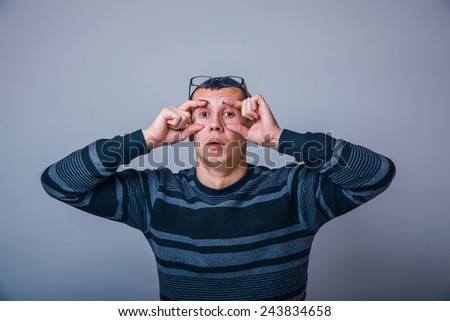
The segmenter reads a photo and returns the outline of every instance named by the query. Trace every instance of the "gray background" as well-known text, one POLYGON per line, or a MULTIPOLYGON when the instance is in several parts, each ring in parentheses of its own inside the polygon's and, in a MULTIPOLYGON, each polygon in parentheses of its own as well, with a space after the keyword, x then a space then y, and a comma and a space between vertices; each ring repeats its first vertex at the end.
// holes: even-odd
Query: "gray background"
POLYGON ((180 105, 186 98, 188 78, 197 74, 218 75, 237 74, 246 78, 251 93, 263 93, 282 127, 298 131, 332 131, 333 135, 368 147, 392 158, 397 166, 397 176, 390 188, 376 199, 324 226, 316 237, 311 257, 307 300, 450 300, 449 144, 450 60, 450 0, 320 1, 237 1, 75 1, 43 0, 16 1, 0 0, 0 113, 2 157, 0 195, 0 299, 16 300, 158 300, 158 287, 153 255, 142 234, 132 228, 87 214, 49 198, 40 187, 40 173, 51 163, 99 138, 113 136, 148 126, 163 107, 180 105))

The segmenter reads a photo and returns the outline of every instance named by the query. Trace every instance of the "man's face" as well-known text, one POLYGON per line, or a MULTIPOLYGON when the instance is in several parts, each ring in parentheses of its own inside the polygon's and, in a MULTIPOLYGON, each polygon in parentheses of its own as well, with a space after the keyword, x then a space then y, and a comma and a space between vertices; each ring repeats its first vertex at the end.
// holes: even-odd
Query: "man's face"
POLYGON ((197 159, 208 167, 217 167, 221 166, 234 167, 240 164, 241 161, 245 161, 245 139, 240 135, 228 130, 226 124, 234 123, 244 125, 248 123, 246 118, 242 117, 240 110, 229 106, 224 103, 225 99, 242 101, 245 97, 239 88, 231 87, 227 87, 217 90, 212 90, 205 88, 199 88, 195 92, 191 100, 202 100, 207 102, 206 107, 196 108, 192 110, 192 123, 204 124, 204 128, 194 135, 194 140, 196 148, 197 159))

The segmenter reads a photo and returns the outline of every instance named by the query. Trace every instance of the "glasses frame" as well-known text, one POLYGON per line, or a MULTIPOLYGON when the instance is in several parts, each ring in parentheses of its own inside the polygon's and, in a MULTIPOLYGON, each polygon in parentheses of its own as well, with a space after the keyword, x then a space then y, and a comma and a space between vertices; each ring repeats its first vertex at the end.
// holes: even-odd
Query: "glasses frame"
POLYGON ((251 96, 247 88, 245 80, 242 77, 238 76, 224 76, 220 77, 202 76, 195 76, 190 79, 189 88, 189 100, 191 100, 194 93, 198 88, 205 88, 212 87, 216 82, 217 81, 219 82, 221 86, 226 87, 230 87, 239 88, 243 91, 245 98, 247 98, 251 97, 251 96), (195 85, 194 82, 196 78, 207 78, 204 82, 208 80, 208 79, 212 80, 210 85, 199 85, 195 85), (223 82, 221 81, 226 78, 229 78, 235 81, 239 80, 240 81, 239 85, 230 85, 223 82))

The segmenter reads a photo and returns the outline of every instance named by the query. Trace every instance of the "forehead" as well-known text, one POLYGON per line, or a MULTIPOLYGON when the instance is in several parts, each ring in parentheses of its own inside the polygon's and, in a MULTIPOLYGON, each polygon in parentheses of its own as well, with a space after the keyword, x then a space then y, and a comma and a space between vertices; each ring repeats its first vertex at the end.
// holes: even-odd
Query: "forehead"
POLYGON ((211 103, 216 102, 222 103, 224 99, 229 99, 242 100, 245 98, 242 92, 239 88, 233 87, 224 87, 224 88, 212 90, 207 88, 198 88, 193 95, 192 100, 206 100, 211 103))

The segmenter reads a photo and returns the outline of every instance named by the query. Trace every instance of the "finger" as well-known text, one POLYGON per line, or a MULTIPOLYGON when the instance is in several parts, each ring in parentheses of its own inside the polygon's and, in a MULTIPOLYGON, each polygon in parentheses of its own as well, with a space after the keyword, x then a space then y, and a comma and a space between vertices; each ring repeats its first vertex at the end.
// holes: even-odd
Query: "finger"
POLYGON ((186 117, 190 115, 189 112, 186 112, 174 107, 168 107, 164 109, 164 116, 167 120, 176 118, 177 116, 186 117))
POLYGON ((264 113, 265 112, 270 111, 270 109, 265 100, 262 96, 263 95, 258 94, 254 96, 253 95, 252 100, 253 98, 257 106, 257 109, 264 113))
POLYGON ((232 99, 226 99, 222 102, 225 104, 231 107, 238 108, 236 109, 241 109, 243 105, 243 101, 240 101, 232 99))
POLYGON ((249 102, 249 109, 250 109, 248 113, 254 117, 255 119, 259 118, 258 107, 257 101, 254 99, 250 99, 249 102))
POLYGON ((259 118, 259 115, 256 111, 252 110, 248 112, 248 116, 249 116, 253 118, 252 120, 255 120, 259 118))
POLYGON ((190 110, 194 108, 203 107, 207 105, 207 101, 201 100, 189 100, 184 103, 178 108, 179 110, 188 112, 190 110))
POLYGON ((182 111, 177 109, 177 112, 180 113, 181 119, 180 124, 178 125, 180 129, 185 128, 191 121, 191 115, 190 113, 186 111, 182 111))
POLYGON ((179 109, 175 109, 175 112, 179 114, 184 118, 186 118, 190 119, 191 115, 192 114, 188 111, 181 110, 179 109))
POLYGON ((167 123, 168 127, 173 129, 177 129, 177 128, 180 124, 182 120, 182 115, 177 113, 173 112, 168 117, 167 123))
POLYGON ((181 121, 180 122, 177 127, 177 129, 183 129, 187 127, 190 123, 190 119, 186 117, 182 117, 181 121))
POLYGON ((174 129, 180 129, 184 128, 190 123, 191 119, 191 114, 188 112, 177 109, 172 109, 170 115, 169 113, 169 117, 174 119, 167 123, 174 129))
POLYGON ((250 110, 257 111, 258 109, 257 100, 256 102, 255 98, 252 97, 249 101, 249 103, 250 107, 249 105, 250 110))
POLYGON ((191 124, 186 127, 186 128, 182 130, 180 134, 181 138, 180 140, 184 140, 185 139, 191 135, 199 131, 204 128, 204 125, 200 124, 191 124))
POLYGON ((246 118, 251 120, 255 120, 257 117, 257 113, 251 110, 250 100, 249 99, 245 99, 243 102, 241 112, 242 116, 246 118))
POLYGON ((180 118, 176 117, 176 118, 168 120, 167 123, 167 127, 171 128, 172 129, 177 129, 180 122, 181 121, 180 118))
POLYGON ((238 124, 226 124, 227 129, 231 131, 241 135, 242 136, 246 139, 247 139, 249 129, 242 125, 238 124))

